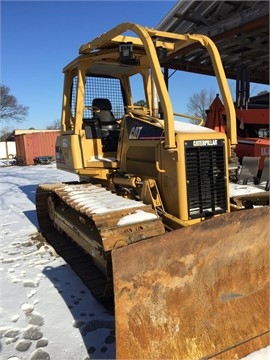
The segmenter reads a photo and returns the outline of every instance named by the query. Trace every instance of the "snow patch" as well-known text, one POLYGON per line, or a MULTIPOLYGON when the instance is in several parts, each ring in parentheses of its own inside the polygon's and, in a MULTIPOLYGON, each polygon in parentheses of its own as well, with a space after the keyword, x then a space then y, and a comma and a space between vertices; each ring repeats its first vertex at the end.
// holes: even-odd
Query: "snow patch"
POLYGON ((158 216, 154 214, 146 212, 142 210, 136 210, 135 213, 126 215, 119 220, 117 224, 118 226, 122 226, 136 223, 150 220, 154 220, 158 218, 158 216))
POLYGON ((31 304, 25 303, 27 304, 23 304, 21 307, 22 311, 26 314, 27 314, 31 313, 34 309, 34 306, 31 304))

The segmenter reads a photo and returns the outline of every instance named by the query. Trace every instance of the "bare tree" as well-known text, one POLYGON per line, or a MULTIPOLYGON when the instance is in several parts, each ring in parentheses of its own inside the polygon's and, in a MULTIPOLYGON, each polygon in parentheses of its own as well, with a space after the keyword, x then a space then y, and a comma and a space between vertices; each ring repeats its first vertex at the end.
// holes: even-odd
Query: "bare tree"
POLYGON ((136 102, 134 102, 135 107, 136 106, 140 106, 145 107, 147 105, 145 100, 140 100, 136 102))
POLYGON ((0 131, 0 141, 5 141, 7 137, 11 134, 14 129, 12 129, 12 128, 8 126, 4 126, 0 131))
POLYGON ((205 122, 206 118, 206 110, 208 110, 212 102, 215 98, 216 93, 212 90, 209 91, 203 88, 200 92, 196 93, 195 93, 190 97, 188 102, 187 107, 191 114, 197 117, 203 118, 205 122))
POLYGON ((25 120, 25 118, 28 114, 28 107, 18 104, 16 97, 10 94, 10 90, 7 86, 1 85, 0 88, 0 120, 8 121, 11 120, 18 122, 25 120))
POLYGON ((49 125, 45 128, 48 130, 55 130, 53 129, 57 130, 61 129, 61 120, 59 119, 57 119, 53 121, 52 124, 49 125))

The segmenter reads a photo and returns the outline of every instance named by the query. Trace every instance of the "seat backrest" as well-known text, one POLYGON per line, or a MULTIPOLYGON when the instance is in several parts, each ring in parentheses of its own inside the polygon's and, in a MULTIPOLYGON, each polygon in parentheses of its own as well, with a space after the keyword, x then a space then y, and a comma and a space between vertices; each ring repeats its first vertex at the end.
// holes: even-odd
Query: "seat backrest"
POLYGON ((116 123, 116 120, 111 110, 112 110, 112 106, 110 100, 105 98, 95 98, 92 103, 94 116, 100 121, 101 125, 105 125, 114 124, 116 123), (97 108, 97 111, 95 111, 95 108, 97 108))
POLYGON ((242 165, 238 179, 238 183, 246 184, 249 182, 258 183, 259 181, 257 177, 259 165, 260 157, 254 157, 245 156, 242 160, 242 165))

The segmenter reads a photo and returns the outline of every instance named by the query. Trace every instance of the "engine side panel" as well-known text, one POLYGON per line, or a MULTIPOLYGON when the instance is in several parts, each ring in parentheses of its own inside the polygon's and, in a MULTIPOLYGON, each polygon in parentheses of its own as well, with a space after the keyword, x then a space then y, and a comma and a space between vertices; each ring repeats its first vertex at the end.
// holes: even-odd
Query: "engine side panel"
POLYGON ((157 183, 165 211, 183 222, 188 222, 194 219, 202 219, 218 215, 229 211, 228 179, 226 138, 224 134, 212 131, 200 131, 198 126, 197 132, 187 131, 179 131, 175 132, 176 148, 169 151, 164 148, 164 128, 158 123, 149 123, 128 117, 125 121, 121 137, 121 152, 119 156, 120 170, 129 173, 145 178, 155 179, 157 183))

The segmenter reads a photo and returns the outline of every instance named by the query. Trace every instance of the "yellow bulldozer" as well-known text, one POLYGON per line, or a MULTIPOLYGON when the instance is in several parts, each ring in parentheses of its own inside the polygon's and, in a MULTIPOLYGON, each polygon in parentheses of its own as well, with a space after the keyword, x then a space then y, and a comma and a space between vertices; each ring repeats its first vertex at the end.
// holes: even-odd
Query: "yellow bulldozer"
MULTIPOLYGON (((71 240, 90 255, 100 277, 94 274, 90 280, 92 293, 99 299, 114 298, 116 337, 116 359, 238 359, 269 344, 269 192, 256 192, 251 195, 231 197, 229 175, 233 146, 237 143, 235 110, 218 50, 212 41, 204 35, 178 34, 160 31, 131 23, 123 23, 80 47, 79 56, 64 68, 64 84, 61 127, 61 133, 56 142, 56 168, 78 174, 78 182, 39 185, 36 194, 36 206, 41 231, 48 240, 55 231, 66 236, 62 248, 71 240), (227 123, 227 134, 181 120, 182 115, 174 112, 161 62, 181 48, 186 48, 195 43, 205 47, 211 60, 225 108, 227 123)), ((85 270, 91 278, 91 269, 86 262, 85 270)))

